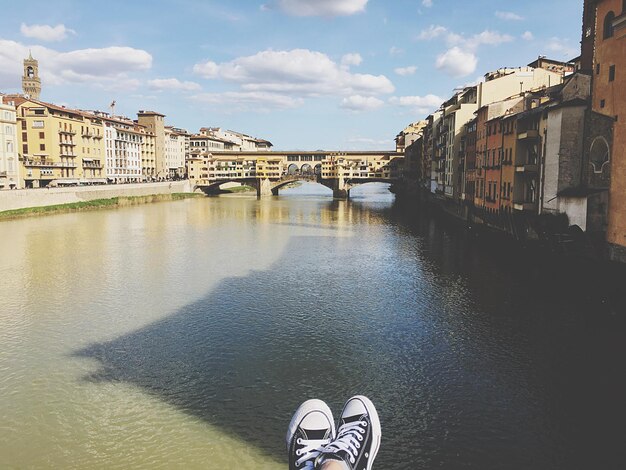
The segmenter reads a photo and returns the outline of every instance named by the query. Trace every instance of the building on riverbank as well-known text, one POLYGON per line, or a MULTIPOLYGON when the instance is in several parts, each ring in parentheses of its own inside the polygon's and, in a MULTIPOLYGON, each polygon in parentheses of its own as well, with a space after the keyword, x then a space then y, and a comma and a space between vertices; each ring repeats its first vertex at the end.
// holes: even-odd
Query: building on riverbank
MULTIPOLYGON (((612 36, 607 32, 607 47, 623 48, 606 52, 607 74, 602 76, 602 66, 586 63, 597 59, 604 49, 594 53, 583 43, 583 57, 569 62, 560 62, 541 57, 526 68, 506 69, 485 75, 485 83, 475 86, 476 98, 468 87, 457 93, 426 119, 427 124, 413 143, 405 149, 409 171, 405 172, 402 194, 420 194, 446 211, 472 224, 479 223, 508 233, 521 240, 538 240, 559 245, 570 243, 598 256, 606 256, 605 240, 609 241, 610 259, 618 259, 622 250, 617 245, 624 231, 620 224, 626 225, 625 207, 621 207, 626 189, 626 175, 613 174, 615 168, 621 169, 619 156, 611 157, 611 148, 618 155, 626 146, 614 124, 625 104, 616 105, 622 97, 612 89, 620 68, 611 63, 625 59, 624 42, 611 44, 612 36), (511 81, 505 81, 491 94, 485 93, 489 83, 515 76, 535 76, 527 89, 521 81, 515 91, 511 81), (466 116, 459 113, 459 104, 465 102, 473 112, 466 116), (600 98, 597 94, 607 94, 608 98, 600 98)), ((613 36, 621 21, 609 12, 604 25, 613 27, 613 36)))
POLYGON ((626 92, 626 16, 626 0, 586 0, 584 4, 582 44, 583 55, 582 66, 592 74, 592 108, 594 112, 613 120, 613 142, 596 140, 593 148, 594 171, 603 171, 604 166, 610 166, 610 187, 609 191, 607 239, 610 259, 626 262, 626 92))
POLYGON ((32 99, 19 95, 4 95, 3 101, 16 107, 18 134, 18 152, 20 164, 20 187, 35 188, 51 185, 105 183, 106 179, 103 171, 104 147, 103 141, 104 131, 102 120, 98 117, 79 110, 71 109, 32 99))
POLYGON ((16 110, 14 106, 7 104, 3 104, 0 99, 0 190, 7 189, 17 189, 21 188, 19 174, 19 164, 17 150, 18 142, 17 131, 16 110))

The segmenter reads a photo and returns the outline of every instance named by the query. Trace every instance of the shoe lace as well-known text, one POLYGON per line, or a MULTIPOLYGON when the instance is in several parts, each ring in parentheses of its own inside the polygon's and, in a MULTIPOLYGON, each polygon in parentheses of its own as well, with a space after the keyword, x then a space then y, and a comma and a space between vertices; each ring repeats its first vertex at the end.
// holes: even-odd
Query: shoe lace
POLYGON ((329 439, 313 440, 307 440, 300 438, 297 439, 297 444, 303 446, 295 451, 295 453, 300 458, 296 460, 296 467, 300 467, 300 465, 304 464, 303 469, 314 469, 314 459, 318 456, 328 443, 329 439))
POLYGON ((338 431, 337 438, 326 446, 323 451, 326 453, 335 453, 339 451, 343 451, 347 453, 352 464, 354 464, 359 453, 359 451, 367 423, 366 421, 354 421, 354 422, 343 424, 338 431))

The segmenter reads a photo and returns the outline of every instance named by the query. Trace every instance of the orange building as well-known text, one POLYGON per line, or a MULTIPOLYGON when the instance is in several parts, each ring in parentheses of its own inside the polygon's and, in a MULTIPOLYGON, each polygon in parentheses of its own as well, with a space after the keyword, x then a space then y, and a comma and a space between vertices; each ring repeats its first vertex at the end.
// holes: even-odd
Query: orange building
POLYGON ((610 166, 611 175, 609 197, 607 238, 611 259, 618 260, 626 262, 626 83, 626 0, 586 0, 583 17, 583 57, 586 61, 581 67, 589 66, 589 51, 593 50, 592 111, 614 118, 613 137, 613 145, 607 145, 603 157, 610 166))

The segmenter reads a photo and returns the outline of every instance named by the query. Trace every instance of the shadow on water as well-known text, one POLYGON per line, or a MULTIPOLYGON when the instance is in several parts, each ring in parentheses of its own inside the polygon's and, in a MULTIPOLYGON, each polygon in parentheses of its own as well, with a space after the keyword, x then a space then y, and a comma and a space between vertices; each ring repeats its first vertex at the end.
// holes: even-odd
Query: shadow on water
MULTIPOLYGON (((419 464, 429 468, 583 468, 592 463, 609 463, 624 456, 624 369, 623 324, 611 318, 593 319, 597 298, 581 296, 577 285, 567 286, 553 276, 556 268, 523 255, 488 251, 481 243, 447 229, 431 219, 410 220, 396 207, 383 209, 352 203, 356 220, 379 220, 398 231, 389 236, 398 255, 395 264, 366 245, 352 244, 347 251, 338 237, 292 237, 281 257, 269 270, 223 280, 212 292, 160 321, 116 339, 91 345, 75 354, 99 361, 100 368, 87 380, 128 383, 284 461, 284 432, 294 410, 303 400, 319 396, 337 411, 346 398, 356 393, 368 394, 379 407, 385 436, 377 468, 400 469, 419 464)), ((335 212, 344 206, 333 201, 327 208, 335 212)))

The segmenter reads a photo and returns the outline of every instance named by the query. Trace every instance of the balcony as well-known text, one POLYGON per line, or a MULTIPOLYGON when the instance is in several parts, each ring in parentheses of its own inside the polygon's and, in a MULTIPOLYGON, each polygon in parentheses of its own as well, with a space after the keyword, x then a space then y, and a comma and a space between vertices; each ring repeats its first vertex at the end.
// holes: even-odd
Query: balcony
POLYGON ((76 144, 70 141, 71 142, 66 142, 62 141, 58 143, 60 144, 58 145, 63 146, 69 146, 73 147, 77 145, 76 144))
POLYGON ((539 131, 535 129, 530 129, 525 131, 518 133, 517 139, 519 140, 523 140, 536 139, 539 137, 539 131))
POLYGON ((7 171, 0 171, 0 178, 6 178, 7 176, 7 171))
POLYGON ((98 161, 83 160, 82 164, 84 168, 99 169, 103 168, 103 165, 98 161))
POLYGON ((38 160, 24 160, 24 166, 29 167, 55 167, 56 165, 52 160, 42 159, 38 160))
POLYGON ((73 158, 74 158, 78 156, 72 152, 65 151, 61 151, 59 155, 62 157, 73 158))
POLYGON ((58 133, 64 135, 76 135, 76 132, 71 130, 69 130, 59 129, 58 133))

